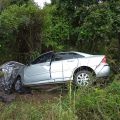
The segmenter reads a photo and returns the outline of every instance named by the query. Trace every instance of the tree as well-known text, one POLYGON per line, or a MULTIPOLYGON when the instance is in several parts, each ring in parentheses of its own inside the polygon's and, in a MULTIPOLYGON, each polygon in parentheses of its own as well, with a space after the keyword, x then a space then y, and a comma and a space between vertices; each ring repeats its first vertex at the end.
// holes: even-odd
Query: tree
POLYGON ((43 12, 36 6, 31 4, 27 6, 25 5, 20 6, 14 5, 13 5, 9 7, 1 13, 0 18, 0 39, 1 39, 0 43, 1 45, 0 50, 0 54, 10 54, 13 58, 19 61, 25 61, 25 56, 26 56, 35 51, 40 51, 41 49, 42 34, 43 24, 43 20, 44 16, 43 12), (18 57, 21 56, 20 58, 18 57), (15 55, 15 58, 14 57, 15 55))
MULTIPOLYGON (((66 45, 66 41, 70 41, 67 44, 71 49, 71 46, 74 50, 86 52, 90 53, 105 54, 107 55, 111 64, 117 63, 118 65, 118 62, 115 62, 120 60, 119 53, 120 55, 120 14, 119 16, 120 10, 120 0, 90 0, 92 1, 84 0, 65 0, 67 1, 61 0, 52 0, 52 6, 56 6, 56 10, 54 11, 53 18, 59 17, 65 18, 65 20, 70 29, 69 30, 68 36, 70 37, 64 41, 65 45, 66 45)), ((57 33, 55 34, 58 34, 58 32, 56 31, 57 33)))
POLYGON ((44 33, 44 43, 43 47, 44 45, 46 49, 47 46, 48 50, 62 50, 66 48, 67 48, 68 44, 67 45, 69 38, 69 34, 70 26, 68 22, 65 18, 66 17, 60 16, 57 14, 57 10, 55 5, 51 6, 47 6, 44 8, 45 16, 45 20, 46 20, 44 24, 45 24, 44 33))

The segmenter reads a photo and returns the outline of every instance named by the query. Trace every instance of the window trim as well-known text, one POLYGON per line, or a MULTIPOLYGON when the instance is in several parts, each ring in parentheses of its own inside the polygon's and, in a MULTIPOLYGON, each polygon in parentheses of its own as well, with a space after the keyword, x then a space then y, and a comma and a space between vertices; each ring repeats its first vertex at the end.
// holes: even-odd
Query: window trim
MULTIPOLYGON (((57 55, 64 54, 71 54, 72 57, 73 55, 73 57, 66 59, 68 58, 63 59, 63 58, 60 60, 64 60, 75 59, 84 58, 84 56, 74 52, 59 52, 55 54, 55 55, 59 54, 57 55), (78 55, 79 56, 81 57, 75 57, 74 53, 75 54, 78 55)), ((55 60, 55 56, 54 59, 51 61, 61 61, 59 60, 55 60)))
MULTIPOLYGON (((52 60, 52 56, 54 55, 54 52, 50 51, 51 52, 47 52, 42 54, 30 63, 33 65, 42 63, 46 63, 44 62, 40 62, 34 63, 37 59, 41 59, 39 58, 45 55, 50 54, 51 54, 51 58, 52 60), (53 54, 53 55, 52 55, 52 54, 53 54)), ((50 61, 51 63, 51 59, 50 61)))

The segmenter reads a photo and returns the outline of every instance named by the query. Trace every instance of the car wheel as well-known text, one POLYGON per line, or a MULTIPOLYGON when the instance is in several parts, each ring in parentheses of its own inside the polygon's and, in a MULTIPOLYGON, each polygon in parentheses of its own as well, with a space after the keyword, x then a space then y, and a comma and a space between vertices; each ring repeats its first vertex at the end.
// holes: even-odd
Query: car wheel
POLYGON ((94 81, 94 77, 92 73, 92 72, 86 70, 82 70, 80 71, 79 71, 76 73, 74 77, 74 81, 75 85, 80 86, 85 86, 92 85, 93 81, 94 81))
POLYGON ((22 88, 22 84, 21 79, 20 77, 17 77, 13 84, 12 90, 16 92, 20 92, 22 88))
POLYGON ((17 78, 13 84, 13 91, 18 92, 16 93, 25 94, 23 93, 27 94, 31 94, 31 89, 22 85, 21 79, 22 78, 18 77, 17 78))

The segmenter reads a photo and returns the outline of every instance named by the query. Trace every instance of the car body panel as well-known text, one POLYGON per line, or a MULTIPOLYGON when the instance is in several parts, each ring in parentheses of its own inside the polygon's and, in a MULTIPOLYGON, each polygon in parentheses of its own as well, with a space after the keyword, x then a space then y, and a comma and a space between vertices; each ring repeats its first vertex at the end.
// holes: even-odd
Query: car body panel
POLYGON ((106 56, 102 55, 92 55, 84 53, 71 51, 72 52, 62 52, 58 53, 48 52, 44 54, 43 54, 39 57, 33 62, 29 65, 24 66, 19 70, 18 75, 19 76, 21 77, 22 84, 25 85, 31 86, 33 85, 57 83, 60 83, 65 82, 69 80, 73 80, 73 76, 75 71, 79 68, 85 67, 83 68, 89 68, 95 73, 96 77, 104 77, 109 76, 110 70, 109 64, 105 63, 104 64, 100 61, 106 56), (39 58, 42 62, 39 63, 39 58), (41 59, 43 55, 44 59, 41 59), (48 60, 47 58, 46 56, 48 56, 48 60))
POLYGON ((50 62, 44 62, 46 63, 35 64, 27 66, 24 68, 24 81, 25 83, 29 83, 34 84, 35 81, 35 83, 41 81, 50 80, 51 79, 50 74, 50 62))
POLYGON ((70 80, 70 79, 72 75, 73 70, 78 67, 78 59, 70 59, 68 60, 63 60, 63 71, 64 81, 69 80, 70 80))
POLYGON ((95 73, 96 71, 96 77, 105 77, 109 76, 110 72, 110 66, 107 64, 102 64, 104 65, 100 65, 100 66, 96 68, 95 73))
POLYGON ((51 79, 54 79, 56 83, 58 81, 63 81, 63 62, 61 61, 54 61, 52 62, 51 63, 51 67, 50 71, 51 75, 51 79))

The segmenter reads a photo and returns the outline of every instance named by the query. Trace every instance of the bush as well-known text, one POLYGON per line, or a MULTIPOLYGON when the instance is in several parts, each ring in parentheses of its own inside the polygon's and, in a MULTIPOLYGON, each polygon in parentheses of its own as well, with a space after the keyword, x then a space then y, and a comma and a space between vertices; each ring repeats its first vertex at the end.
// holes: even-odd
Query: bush
POLYGON ((81 90, 77 93, 76 102, 76 111, 78 118, 86 120, 90 119, 94 119, 101 120, 101 119, 105 120, 112 119, 116 120, 120 119, 119 113, 120 111, 120 98, 119 100, 120 94, 120 83, 118 82, 113 82, 111 85, 103 90, 104 89, 94 88, 89 88, 82 90, 81 90))

